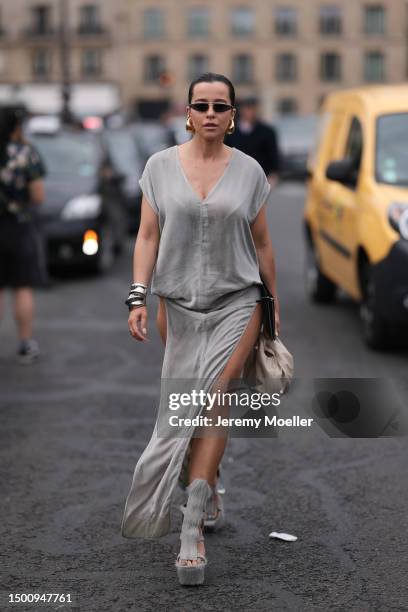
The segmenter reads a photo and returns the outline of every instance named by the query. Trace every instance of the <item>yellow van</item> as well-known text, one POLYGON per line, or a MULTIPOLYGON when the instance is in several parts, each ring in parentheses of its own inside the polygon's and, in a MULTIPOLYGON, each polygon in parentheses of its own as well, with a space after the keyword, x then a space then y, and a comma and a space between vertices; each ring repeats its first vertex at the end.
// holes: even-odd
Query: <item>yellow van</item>
POLYGON ((338 286, 358 302, 364 339, 371 348, 381 349, 389 346, 396 331, 400 334, 408 332, 408 84, 384 86, 372 86, 334 92, 327 96, 321 108, 321 121, 316 145, 308 160, 308 190, 303 219, 305 232, 306 254, 305 274, 307 291, 311 299, 317 302, 329 302, 333 300, 338 286))

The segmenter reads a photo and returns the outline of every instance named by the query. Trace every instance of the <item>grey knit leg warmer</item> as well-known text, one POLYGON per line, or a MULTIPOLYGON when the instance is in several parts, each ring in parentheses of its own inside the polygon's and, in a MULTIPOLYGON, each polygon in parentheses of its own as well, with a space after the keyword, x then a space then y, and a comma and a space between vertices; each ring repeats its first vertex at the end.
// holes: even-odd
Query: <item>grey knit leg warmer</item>
POLYGON ((181 546, 179 557, 185 560, 192 560, 197 559, 197 542, 199 538, 199 527, 203 517, 203 512, 207 502, 208 497, 212 495, 212 490, 207 480, 196 478, 186 488, 188 495, 188 499, 186 507, 183 511, 184 517, 180 536, 181 546))
POLYGON ((215 485, 214 487, 211 487, 211 494, 207 499, 206 505, 205 507, 205 511, 207 515, 208 516, 216 514, 216 508, 214 502, 214 497, 217 493, 217 489, 215 485))

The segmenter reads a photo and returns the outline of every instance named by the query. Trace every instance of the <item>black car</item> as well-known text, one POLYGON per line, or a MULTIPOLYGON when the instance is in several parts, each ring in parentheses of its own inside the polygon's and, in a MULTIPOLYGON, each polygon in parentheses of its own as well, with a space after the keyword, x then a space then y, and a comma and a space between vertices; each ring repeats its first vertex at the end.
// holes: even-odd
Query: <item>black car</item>
POLYGON ((174 134, 174 129, 168 128, 156 121, 145 121, 131 123, 119 128, 106 128, 102 134, 102 138, 110 157, 124 177, 123 189, 125 193, 129 222, 129 229, 131 233, 137 233, 140 221, 142 194, 139 181, 148 158, 155 153, 175 144, 177 140, 174 134))
POLYGON ((131 127, 127 126, 122 128, 109 129, 105 129, 101 136, 111 161, 123 176, 123 191, 125 196, 128 219, 128 225, 130 233, 137 233, 140 222, 140 218, 142 194, 139 182, 143 169, 145 161, 138 148, 136 140, 132 131, 131 127))
POLYGON ((109 270, 114 260, 115 254, 120 252, 127 235, 128 225, 125 198, 122 187, 124 177, 115 166, 105 150, 99 134, 80 130, 63 129, 49 134, 29 134, 28 138, 38 150, 46 167, 45 187, 46 197, 38 212, 39 220, 47 248, 48 262, 50 267, 65 265, 80 264, 99 272, 105 272, 109 270))

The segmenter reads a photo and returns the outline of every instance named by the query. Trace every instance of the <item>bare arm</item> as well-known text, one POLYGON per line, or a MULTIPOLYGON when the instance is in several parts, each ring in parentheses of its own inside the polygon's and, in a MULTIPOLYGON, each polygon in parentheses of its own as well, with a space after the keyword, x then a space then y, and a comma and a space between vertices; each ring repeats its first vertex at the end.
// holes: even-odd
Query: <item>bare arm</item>
POLYGON ((250 227, 255 246, 259 264, 260 274, 268 289, 275 299, 276 321, 277 332, 279 335, 280 329, 280 317, 279 302, 277 294, 276 281, 276 272, 275 257, 269 232, 265 206, 263 206, 250 227))
POLYGON ((44 181, 41 179, 36 179, 28 183, 28 187, 30 199, 30 202, 34 204, 40 204, 44 201, 45 197, 44 181))
MULTIPOLYGON (((160 238, 160 233, 158 217, 148 202, 144 194, 142 200, 140 225, 135 243, 133 259, 133 282, 140 282, 145 285, 149 286, 156 261, 160 238)), ((129 329, 133 337, 142 341, 147 341, 147 306, 134 308, 130 311, 128 321, 129 329)))
POLYGON ((133 282, 141 282, 148 285, 150 282, 156 260, 160 237, 160 232, 159 228, 158 217, 151 207, 144 194, 142 200, 140 225, 135 243, 133 259, 133 282))
POLYGON ((279 175, 276 173, 272 173, 267 176, 267 179, 272 188, 276 187, 279 181, 279 175))

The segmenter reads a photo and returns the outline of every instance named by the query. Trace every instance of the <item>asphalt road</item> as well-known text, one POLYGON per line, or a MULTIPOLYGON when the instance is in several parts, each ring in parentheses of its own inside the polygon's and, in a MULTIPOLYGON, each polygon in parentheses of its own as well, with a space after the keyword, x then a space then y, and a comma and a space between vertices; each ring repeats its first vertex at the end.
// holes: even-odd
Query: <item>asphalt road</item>
MULTIPOLYGON (((150 344, 142 345, 129 337, 124 299, 131 276, 132 241, 108 278, 85 277, 57 280, 52 288, 37 293, 36 335, 44 352, 39 362, 27 368, 15 364, 16 341, 9 299, 0 332, 1 419, 0 442, 1 474, 1 610, 79 610, 86 612, 230 610, 327 611, 353 612, 407 610, 407 437, 333 438, 317 425, 304 432, 280 430, 276 438, 230 438, 223 462, 226 490, 225 501, 228 523, 223 531, 205 538, 209 562, 205 586, 191 589, 179 587, 173 565, 178 550, 181 513, 175 510, 173 532, 158 540, 124 539, 119 533, 124 503, 136 462, 150 437, 153 428, 163 349, 153 321, 157 302, 151 297, 150 344), (78 604, 69 606, 21 604, 7 607, 8 594, 19 593, 70 593, 78 604), (270 531, 284 531, 298 536, 296 543, 268 539, 270 531)), ((328 308, 309 305, 303 289, 301 215, 304 191, 298 185, 285 185, 274 192, 269 208, 270 228, 277 258, 283 341, 294 355, 297 381, 290 396, 300 412, 308 409, 310 398, 305 390, 315 377, 395 378, 403 385, 406 376, 408 350, 383 355, 368 351, 361 342, 356 306, 344 297, 328 308)))

